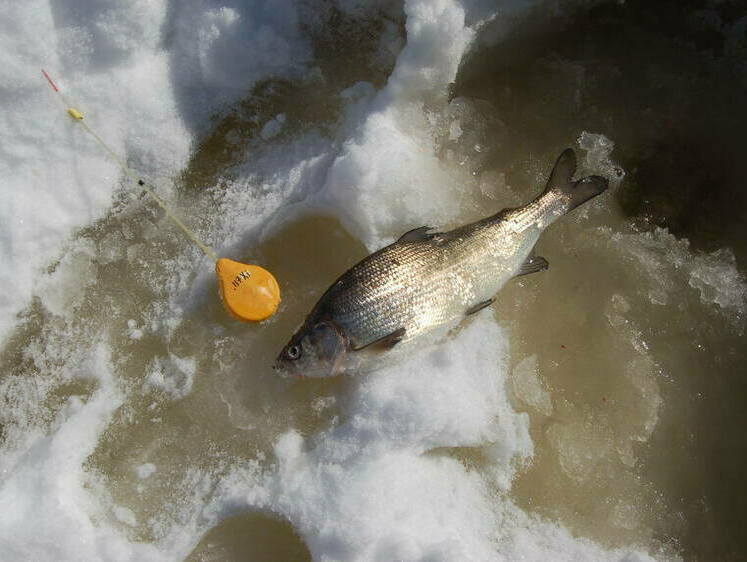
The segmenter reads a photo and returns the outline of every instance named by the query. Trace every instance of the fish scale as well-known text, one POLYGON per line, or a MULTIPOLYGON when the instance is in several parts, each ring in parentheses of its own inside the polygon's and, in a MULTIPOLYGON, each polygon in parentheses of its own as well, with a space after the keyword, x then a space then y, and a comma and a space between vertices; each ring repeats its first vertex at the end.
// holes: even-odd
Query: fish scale
POLYGON ((352 369, 363 370, 367 362, 380 363, 383 353, 394 347, 403 350, 402 342, 410 341, 439 327, 447 327, 490 304, 503 285, 512 277, 546 269, 548 263, 540 257, 530 258, 534 246, 543 230, 562 215, 606 189, 608 181, 598 176, 590 176, 575 182, 571 180, 576 164, 574 152, 568 149, 558 159, 545 189, 539 197, 523 207, 505 210, 476 222, 442 233, 429 233, 425 227, 410 231, 394 243, 370 255, 345 273, 327 290, 279 356, 276 365, 281 371, 291 367, 298 374, 324 376, 352 369))
POLYGON ((343 276, 327 296, 332 315, 345 331, 355 347, 363 347, 403 327, 408 341, 432 327, 463 318, 469 308, 492 297, 513 274, 516 267, 524 262, 539 235, 538 227, 532 233, 526 216, 516 216, 526 225, 518 234, 504 222, 510 217, 504 212, 501 217, 495 216, 492 223, 466 227, 441 235, 445 240, 439 243, 438 238, 419 242, 398 242, 370 256, 356 267, 354 274, 343 276), (505 255, 511 256, 511 263, 505 263, 505 255), (367 279, 368 283, 358 283, 357 278, 367 279), (525 246, 524 251, 517 251, 521 245, 525 246))

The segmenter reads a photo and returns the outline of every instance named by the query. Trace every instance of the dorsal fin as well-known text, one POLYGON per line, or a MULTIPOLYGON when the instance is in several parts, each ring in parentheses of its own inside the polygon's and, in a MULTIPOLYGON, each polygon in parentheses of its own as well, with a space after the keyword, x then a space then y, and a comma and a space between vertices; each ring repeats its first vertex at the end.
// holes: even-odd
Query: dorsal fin
POLYGON ((436 233, 430 234, 428 233, 435 228, 428 226, 422 226, 408 231, 401 236, 398 240, 398 242, 414 242, 427 240, 432 238, 436 233))

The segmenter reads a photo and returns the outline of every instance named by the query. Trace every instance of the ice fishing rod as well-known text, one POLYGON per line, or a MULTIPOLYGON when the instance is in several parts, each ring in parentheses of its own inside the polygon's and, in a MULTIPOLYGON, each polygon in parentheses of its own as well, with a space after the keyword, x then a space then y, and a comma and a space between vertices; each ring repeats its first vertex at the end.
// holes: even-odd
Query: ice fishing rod
POLYGON ((225 258, 219 258, 213 249, 201 241, 195 233, 177 216, 170 209, 149 184, 138 174, 126 165, 123 159, 106 144, 103 140, 86 122, 82 113, 74 107, 43 68, 42 73, 65 107, 67 113, 73 121, 80 124, 118 165, 124 174, 132 180, 149 195, 163 210, 166 216, 183 231, 190 240, 198 246, 203 253, 215 263, 215 269, 218 280, 220 296, 228 312, 237 319, 249 322, 260 322, 272 316, 276 311, 280 301, 280 292, 278 283, 272 274, 260 266, 242 263, 225 258))

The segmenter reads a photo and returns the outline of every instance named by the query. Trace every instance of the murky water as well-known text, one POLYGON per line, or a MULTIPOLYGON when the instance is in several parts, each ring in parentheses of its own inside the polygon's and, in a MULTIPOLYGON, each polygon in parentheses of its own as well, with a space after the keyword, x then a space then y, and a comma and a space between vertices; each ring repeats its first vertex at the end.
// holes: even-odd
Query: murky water
MULTIPOLYGON (((537 355, 537 369, 554 398, 555 409, 533 414, 533 438, 539 451, 532 467, 518 478, 515 489, 527 506, 563 519, 576 530, 606 541, 656 540, 675 547, 687 559, 739 559, 746 550, 739 524, 747 504, 747 490, 736 473, 746 464, 743 408, 746 362, 742 321, 723 308, 702 305, 693 290, 667 294, 671 288, 696 282, 671 278, 684 270, 672 253, 662 261, 654 256, 668 244, 662 234, 631 234, 594 249, 593 232, 573 241, 550 235, 539 243, 546 256, 553 250, 563 258, 551 261, 553 277, 533 299, 516 298, 521 317, 511 337, 514 360, 537 355), (569 478, 562 457, 549 453, 566 439, 579 457, 564 461, 584 465, 584 478, 569 478), (628 252, 650 262, 642 271, 628 252), (648 236, 646 256, 636 247, 648 236)), ((540 33, 535 25, 513 32, 508 44, 478 53, 462 69, 457 91, 492 102, 515 142, 511 148, 526 154, 543 153, 548 142, 581 129, 605 133, 615 140, 615 159, 627 172, 614 197, 626 220, 604 219, 613 230, 650 232, 656 224, 691 242, 691 249, 710 252, 729 247, 741 265, 745 254, 745 202, 739 179, 746 171, 739 147, 747 119, 743 104, 745 45, 739 2, 716 5, 625 2, 625 6, 605 4, 574 17, 550 16, 540 33)))
MULTIPOLYGON (((612 191, 548 229, 536 250, 550 262, 549 271, 511 282, 484 316, 494 317, 501 331, 484 319, 471 321, 444 352, 456 361, 487 352, 476 365, 499 387, 495 411, 500 430, 425 438, 412 428, 431 423, 391 407, 392 426, 372 424, 367 433, 354 424, 382 416, 380 379, 280 380, 270 368, 274 357, 329 282, 371 250, 357 236, 367 228, 316 195, 313 188, 351 137, 348 105, 359 93, 339 94, 362 79, 372 91, 384 86, 405 41, 405 18, 398 8, 361 22, 338 13, 310 35, 318 74, 301 80, 267 80, 213 121, 179 177, 161 181, 173 204, 205 238, 238 260, 261 264, 276 275, 284 292, 279 314, 261 325, 242 325, 224 314, 208 262, 172 228, 157 207, 123 189, 108 215, 80 231, 45 275, 37 298, 27 307, 0 353, 2 474, 29 474, 44 499, 59 485, 92 521, 144 556, 202 560, 302 560, 320 552, 329 559, 413 559, 428 555, 382 531, 364 535, 373 550, 346 550, 345 531, 331 538, 324 533, 347 517, 370 533, 365 509, 383 490, 365 480, 376 468, 359 467, 356 453, 376 467, 406 450, 402 472, 417 475, 423 461, 445 469, 460 497, 470 497, 473 484, 496 505, 495 556, 540 558, 533 549, 502 550, 499 529, 518 517, 530 535, 546 521, 568 533, 566 558, 593 540, 611 559, 626 550, 639 550, 661 559, 738 560, 747 549, 740 528, 747 505, 745 485, 745 305, 745 202, 740 138, 744 131, 745 43, 736 3, 692 4, 680 17, 674 4, 603 3, 579 10, 537 11, 508 29, 500 18, 482 28, 446 99, 436 91, 421 109, 428 117, 403 124, 432 140, 438 173, 427 173, 453 204, 437 210, 446 228, 528 201, 537 193, 558 151, 574 142, 585 172, 611 176, 612 191), (77 476, 65 484, 46 477, 61 457, 77 476), (360 513, 326 503, 359 488, 360 513), (266 123, 282 113, 287 124, 277 136, 263 135, 266 123), (318 477, 296 483, 290 466, 318 477), (377 48, 384 35, 391 38, 388 58, 377 48), (293 501, 316 485, 323 493, 293 501), (505 393, 517 415, 500 405, 505 393), (532 445, 520 437, 525 422, 532 445), (48 434, 50 446, 33 444, 48 434), (712 15, 723 18, 716 34, 712 15), (88 424, 90 434, 70 429, 88 424)), ((384 239, 415 226, 421 215, 410 200, 385 192, 380 201, 405 210, 389 222, 369 211, 384 239)), ((474 380, 427 401, 437 429, 444 396, 471 395, 474 380)), ((429 185, 412 187, 426 206, 429 185)), ((378 204, 375 196, 361 203, 363 215, 378 204)), ((400 509, 401 529, 410 526, 408 511, 400 509)), ((398 486, 384 469, 383 485, 398 486)), ((580 549, 587 560, 602 555, 580 549)))

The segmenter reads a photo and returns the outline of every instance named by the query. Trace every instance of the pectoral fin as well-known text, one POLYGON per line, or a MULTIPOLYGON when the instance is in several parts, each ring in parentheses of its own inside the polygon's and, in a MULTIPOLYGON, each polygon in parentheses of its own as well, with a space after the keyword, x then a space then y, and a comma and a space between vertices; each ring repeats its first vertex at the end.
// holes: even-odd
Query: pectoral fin
POLYGON ((401 341, 404 339, 406 331, 407 330, 403 327, 377 340, 359 347, 353 347, 354 351, 359 351, 363 349, 378 349, 382 351, 390 350, 401 341))
POLYGON ((530 256, 520 267, 518 271, 515 275, 515 277, 521 276, 541 271, 548 269, 549 265, 548 261, 544 258, 539 256, 530 256))
POLYGON ((495 299, 489 299, 476 304, 469 308, 466 313, 467 316, 471 315, 489 306, 493 303, 495 299))

